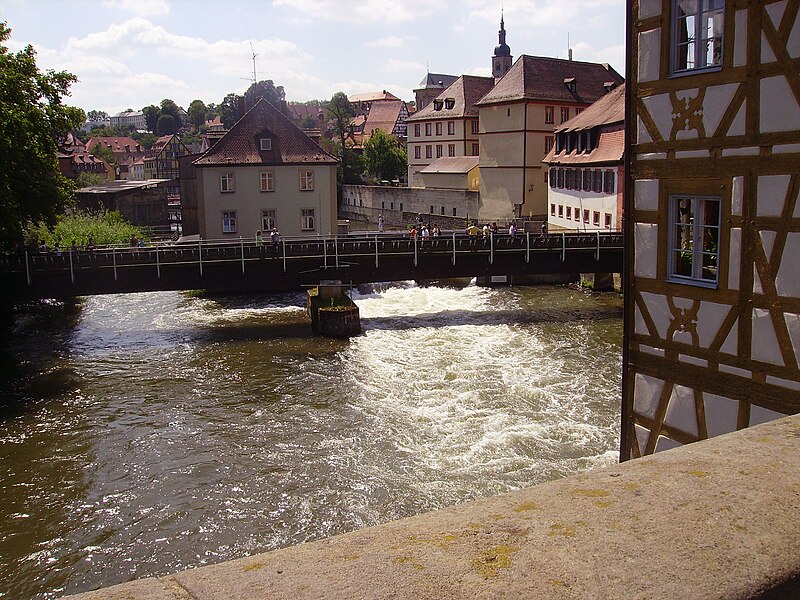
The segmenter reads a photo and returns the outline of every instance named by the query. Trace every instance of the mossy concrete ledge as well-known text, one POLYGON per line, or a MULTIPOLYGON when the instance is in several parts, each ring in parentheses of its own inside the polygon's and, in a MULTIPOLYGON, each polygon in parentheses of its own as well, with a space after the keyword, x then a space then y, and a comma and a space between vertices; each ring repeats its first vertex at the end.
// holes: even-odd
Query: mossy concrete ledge
POLYGON ((382 598, 415 599, 464 598, 552 599, 621 598, 800 598, 800 416, 794 416, 619 465, 306 544, 162 577, 145 579, 75 596, 83 600, 122 600, 323 598, 330 599, 382 598))

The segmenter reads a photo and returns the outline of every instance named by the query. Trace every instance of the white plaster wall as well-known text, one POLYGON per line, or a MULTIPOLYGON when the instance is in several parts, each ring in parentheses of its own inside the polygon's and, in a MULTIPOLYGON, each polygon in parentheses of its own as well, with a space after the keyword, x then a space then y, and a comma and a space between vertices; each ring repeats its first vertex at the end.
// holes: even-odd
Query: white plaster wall
POLYGON ((636 210, 641 210, 654 211, 658 209, 659 180, 652 179, 648 180, 643 180, 634 181, 634 202, 636 210))
POLYGON ((788 187, 790 179, 790 175, 771 175, 758 177, 757 195, 758 193, 757 212, 758 216, 773 217, 781 215, 787 194, 788 187))
POLYGON ((800 108, 784 76, 781 75, 762 79, 760 83, 760 101, 762 107, 769 107, 769 110, 760 110, 760 129, 762 133, 768 132, 793 131, 800 129, 800 108))
POLYGON ((658 227, 656 224, 644 223, 635 223, 634 228, 634 275, 638 277, 654 279, 657 273, 658 241, 658 227))
POLYGON ((731 432, 736 430, 738 415, 738 402, 729 398, 706 392, 703 394, 704 400, 704 409, 706 421, 707 434, 711 437, 731 432))
POLYGON ((697 329, 700 347, 708 348, 711 344, 716 336, 723 321, 728 315, 731 310, 731 306, 710 302, 702 302, 697 314, 697 329))
POLYGON ((557 226, 575 230, 588 231, 605 230, 605 214, 610 214, 612 219, 611 229, 617 229, 622 225, 617 222, 617 194, 608 194, 571 190, 549 188, 548 207, 548 222, 557 226), (566 207, 571 207, 573 218, 568 220, 566 216, 558 218, 558 206, 563 206, 563 214, 566 215, 566 207), (593 211, 600 211, 600 223, 599 228, 593 224, 593 211), (582 209, 588 209, 590 213, 590 220, 588 224, 583 222, 582 209), (574 220, 574 210, 581 210, 581 221, 574 220), (552 216, 550 209, 551 204, 556 204, 556 217, 552 216))
POLYGON ((660 71, 661 29, 654 29, 652 30, 644 31, 639 34, 638 44, 639 48, 638 67, 638 82, 643 83, 653 81, 659 79, 660 71))
POLYGON ((798 257, 800 257, 800 233, 796 232, 789 232, 787 238, 781 263, 776 279, 776 288, 779 295, 792 298, 800 298, 800 268, 798 265, 798 257))
POLYGON ((661 339, 665 339, 667 330, 672 317, 666 297, 662 295, 655 294, 648 292, 642 292, 641 295, 647 308, 648 312, 656 327, 658 334, 661 339))
POLYGON ((668 94, 662 94, 643 98, 643 102, 656 125, 663 139, 669 140, 673 121, 673 111, 671 102, 668 94))
POLYGON ((662 4, 661 0, 640 0, 638 4, 639 8, 638 17, 641 20, 647 19, 661 14, 662 4))
POLYGON ((753 359, 759 361, 781 366, 785 366, 781 353, 769 311, 764 309, 756 308, 752 312, 752 334, 751 355, 753 359))
POLYGON ((747 10, 738 10, 735 15, 734 51, 734 66, 738 67, 746 65, 747 61, 747 10))
POLYGON ((654 418, 665 381, 652 377, 638 373, 635 375, 634 390, 634 412, 643 416, 650 418, 654 418))
POLYGON ((673 427, 692 435, 697 436, 698 432, 694 394, 694 390, 680 385, 675 385, 672 391, 664 421, 668 426, 673 427))
POLYGON ((732 99, 737 90, 742 84, 736 83, 718 86, 712 86, 707 89, 704 97, 703 106, 703 123, 705 128, 706 136, 710 137, 714 135, 720 122, 732 99))
POLYGON ((742 231, 740 228, 732 228, 730 232, 730 252, 728 256, 728 289, 739 290, 740 276, 741 239, 742 231))

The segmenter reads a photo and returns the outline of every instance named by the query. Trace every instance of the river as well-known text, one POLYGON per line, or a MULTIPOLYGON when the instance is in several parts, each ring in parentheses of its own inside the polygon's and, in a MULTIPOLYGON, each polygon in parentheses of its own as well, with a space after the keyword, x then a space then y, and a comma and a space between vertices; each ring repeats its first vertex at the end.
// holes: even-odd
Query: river
POLYGON ((52 306, 19 314, 2 351, 3 379, 0 394, 0 598, 50 598, 267 551, 519 488, 618 460, 622 321, 621 297, 564 287, 486 288, 419 287, 410 283, 361 290, 353 295, 361 311, 363 334, 348 341, 313 338, 303 312, 303 294, 211 299, 174 292, 89 297, 76 307, 52 306))

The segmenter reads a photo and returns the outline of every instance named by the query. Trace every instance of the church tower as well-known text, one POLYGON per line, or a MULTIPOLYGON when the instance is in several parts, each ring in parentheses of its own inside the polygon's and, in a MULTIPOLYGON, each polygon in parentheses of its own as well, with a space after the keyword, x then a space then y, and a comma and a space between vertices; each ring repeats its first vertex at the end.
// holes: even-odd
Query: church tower
POLYGON ((512 59, 510 47, 506 43, 506 32, 504 28, 504 20, 501 12, 501 18, 499 34, 499 43, 495 48, 494 55, 492 59, 492 74, 496 84, 510 69, 512 65, 512 59))

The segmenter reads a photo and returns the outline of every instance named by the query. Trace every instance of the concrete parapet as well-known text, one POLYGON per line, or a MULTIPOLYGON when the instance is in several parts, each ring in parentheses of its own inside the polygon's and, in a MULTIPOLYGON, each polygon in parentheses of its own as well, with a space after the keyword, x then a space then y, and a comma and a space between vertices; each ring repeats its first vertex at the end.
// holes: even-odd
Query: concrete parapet
POLYGON ((800 414, 617 465, 506 494, 301 545, 164 577, 140 580, 73 597, 82 600, 129 600, 313 598, 341 599, 368 598, 537 598, 541 599, 632 598, 791 598, 800 593, 800 414))

